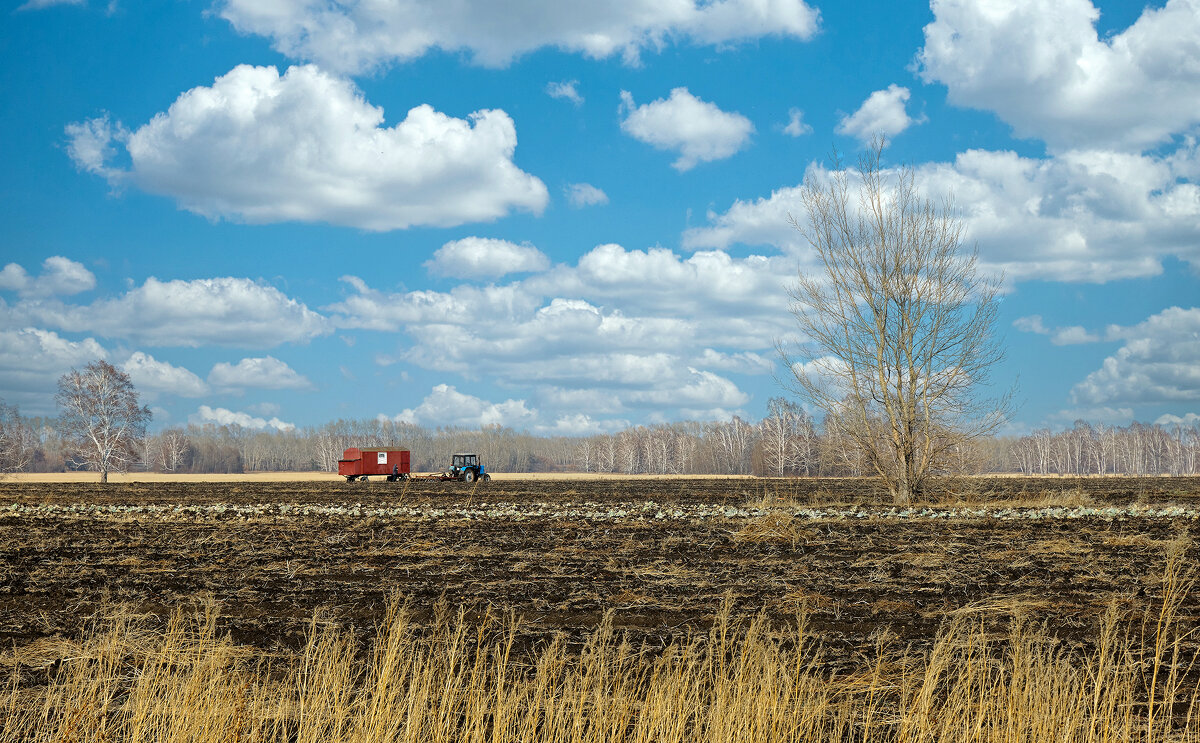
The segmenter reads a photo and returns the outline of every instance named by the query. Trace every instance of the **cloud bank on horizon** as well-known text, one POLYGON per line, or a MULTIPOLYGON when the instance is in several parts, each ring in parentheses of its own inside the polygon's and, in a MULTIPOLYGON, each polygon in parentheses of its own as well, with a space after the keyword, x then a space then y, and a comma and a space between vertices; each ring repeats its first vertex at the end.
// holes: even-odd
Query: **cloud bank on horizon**
POLYGON ((1107 422, 1193 420, 1200 411, 1200 108, 1200 0, 1172 0, 1149 7, 1084 0, 933 0, 928 8, 854 13, 799 0, 594 4, 525 0, 502 7, 489 3, 218 0, 206 10, 183 5, 154 20, 154 30, 179 50, 142 86, 127 71, 152 64, 136 46, 116 41, 150 23, 143 10, 92 3, 26 3, 1 33, 0 55, 62 59, 71 105, 52 102, 46 65, 23 64, 4 100, 10 206, 0 278, 0 396, 31 414, 50 414, 56 376, 100 356, 124 367, 167 424, 192 422, 280 430, 341 417, 383 417, 432 425, 502 425, 544 433, 588 434, 644 423, 760 416, 778 388, 775 343, 790 336, 788 278, 812 267, 810 251, 789 220, 802 217, 801 183, 830 177, 829 142, 849 153, 882 133, 890 163, 911 166, 929 198, 952 197, 985 269, 1005 276, 1004 328, 1010 355, 996 376, 1033 391, 1010 430, 1067 423, 1072 416, 1107 422), (913 32, 871 31, 885 40, 868 67, 849 44, 873 22, 913 32), (55 34, 60 46, 36 47, 36 35, 55 34), (82 43, 90 31, 104 48, 82 43))

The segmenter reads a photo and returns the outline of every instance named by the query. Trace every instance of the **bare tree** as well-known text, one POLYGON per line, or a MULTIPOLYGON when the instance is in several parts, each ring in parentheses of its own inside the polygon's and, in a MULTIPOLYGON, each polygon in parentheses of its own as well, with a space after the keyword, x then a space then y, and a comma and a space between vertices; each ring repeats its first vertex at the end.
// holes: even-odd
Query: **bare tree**
POLYGON ((24 470, 30 464, 37 449, 38 440, 35 433, 26 420, 22 418, 17 407, 8 405, 0 399, 0 472, 15 472, 24 470))
POLYGON ((612 435, 605 435, 601 439, 597 448, 596 461, 597 459, 597 472, 612 473, 616 465, 617 457, 617 445, 616 438, 612 435))
POLYGON ((591 472, 593 468, 593 441, 588 438, 584 438, 579 443, 575 451, 575 460, 576 466, 584 472, 591 472))
POLYGON ((1197 465, 1200 465, 1200 428, 1194 427, 1185 430, 1181 435, 1181 439, 1185 447, 1184 456, 1184 465, 1183 474, 1196 474, 1200 469, 1197 465))
POLYGON ((59 426, 62 437, 72 448, 71 462, 100 473, 100 482, 107 483, 109 471, 124 472, 131 463, 138 461, 142 442, 151 413, 148 408, 139 405, 138 395, 128 375, 102 359, 89 364, 81 371, 73 369, 59 379, 56 401, 61 411, 59 426))
POLYGON ((750 468, 750 456, 754 441, 755 428, 735 414, 728 422, 716 421, 710 423, 706 426, 705 435, 712 437, 715 444, 716 471, 721 474, 747 474, 750 468))
POLYGON ((963 443, 989 434, 1002 420, 1010 398, 980 399, 991 368, 1004 354, 991 333, 996 320, 998 283, 978 274, 976 253, 962 251, 963 224, 948 202, 939 206, 919 195, 912 167, 888 170, 880 166, 884 140, 877 137, 853 174, 836 163, 827 181, 810 174, 801 192, 806 220, 791 222, 809 241, 821 270, 808 275, 801 270, 791 291, 792 311, 804 340, 793 352, 780 342, 780 354, 795 378, 794 388, 841 426, 874 473, 881 477, 896 503, 908 503, 943 466, 945 457, 963 443))
POLYGON ((822 423, 824 433, 819 444, 819 454, 820 472, 822 476, 863 476, 870 467, 866 465, 864 452, 847 433, 852 428, 844 418, 847 413, 840 408, 826 413, 822 423))
POLYGON ((640 448, 638 437, 638 429, 628 429, 618 434, 616 451, 617 459, 617 466, 621 472, 629 474, 638 473, 640 448))
POLYGON ((176 429, 164 431, 161 437, 162 447, 162 465, 164 470, 174 472, 179 469, 189 446, 187 435, 183 431, 176 429))
POLYGON ((768 414, 759 424, 760 434, 766 474, 777 476, 782 476, 788 473, 807 466, 808 454, 805 449, 808 431, 812 428, 810 419, 800 406, 781 397, 775 397, 768 400, 767 408, 768 414))
POLYGON ((698 434, 686 422, 674 425, 676 432, 674 443, 673 462, 673 472, 679 474, 693 472, 694 463, 698 440, 698 434))

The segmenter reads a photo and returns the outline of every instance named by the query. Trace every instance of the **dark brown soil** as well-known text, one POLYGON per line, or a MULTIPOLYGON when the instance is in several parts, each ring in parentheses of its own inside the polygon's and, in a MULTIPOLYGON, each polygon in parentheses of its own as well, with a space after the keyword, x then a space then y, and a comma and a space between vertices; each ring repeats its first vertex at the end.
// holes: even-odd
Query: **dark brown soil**
MULTIPOLYGON (((558 518, 425 520, 347 515, 194 519, 169 516, 33 514, 0 511, 0 652, 43 638, 79 636, 88 616, 117 602, 157 616, 207 595, 220 603, 224 625, 238 641, 269 647, 298 645, 314 612, 337 617, 369 634, 390 594, 402 595, 423 618, 438 601, 515 611, 524 617, 529 640, 564 631, 575 641, 592 630, 608 609, 635 641, 662 644, 686 631, 705 627, 727 597, 743 614, 764 611, 784 622, 806 606, 814 635, 848 659, 888 635, 899 645, 927 646, 950 611, 982 605, 999 630, 1014 610, 1033 617, 1070 644, 1087 643, 1104 609, 1114 601, 1133 614, 1151 608, 1159 595, 1167 544, 1191 527, 1191 519, 1150 518, 1001 521, 990 519, 795 519, 783 534, 754 534, 748 518, 600 521, 558 518)), ((0 510, 11 504, 380 504, 599 503, 603 504, 760 503, 765 498, 797 503, 854 503, 877 509, 884 496, 872 482, 856 480, 663 480, 497 482, 475 488, 453 483, 386 484, 247 483, 94 485, 0 484, 0 510)), ((1046 493, 1101 504, 1160 503, 1200 504, 1200 478, 999 479, 945 482, 930 496, 934 501, 1040 498, 1046 493)), ((1200 601, 1193 595, 1182 608, 1186 615, 1200 618, 1200 601)))

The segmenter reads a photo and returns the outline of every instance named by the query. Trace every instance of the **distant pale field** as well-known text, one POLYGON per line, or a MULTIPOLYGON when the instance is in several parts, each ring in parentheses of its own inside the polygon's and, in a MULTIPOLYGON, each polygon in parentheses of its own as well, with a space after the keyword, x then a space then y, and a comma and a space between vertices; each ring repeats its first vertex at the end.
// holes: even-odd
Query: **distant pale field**
MULTIPOLYGON (((169 482, 276 482, 343 481, 343 477, 334 473, 315 472, 253 472, 226 474, 185 474, 145 472, 123 473, 109 473, 109 483, 169 482)), ((495 480, 588 480, 611 479, 618 480, 691 479, 755 479, 749 475, 642 475, 564 472, 560 473, 491 473, 495 480)), ((0 482, 33 483, 98 483, 99 475, 94 472, 67 472, 63 473, 12 473, 0 475, 0 482)), ((377 476, 370 479, 382 481, 384 476, 377 476)))
MULTIPOLYGON (((225 474, 197 474, 142 472, 132 473, 109 473, 109 483, 158 482, 278 482, 301 481, 326 481, 343 479, 334 473, 320 472, 260 472, 225 474)), ((0 476, 0 482, 47 483, 95 483, 100 480, 97 472, 60 472, 58 473, 11 473, 0 476)))
MULTIPOLYGON (((143 472, 125 473, 110 473, 108 481, 116 483, 169 482, 309 482, 342 481, 343 477, 334 473, 311 471, 307 472, 261 472, 201 474, 143 472)), ((674 475, 570 472, 502 473, 492 472, 492 478, 499 481, 562 480, 612 480, 761 479, 751 475, 674 475)), ((0 482, 33 483, 98 483, 99 475, 94 472, 55 473, 12 473, 0 474, 0 482)), ((1076 475, 1064 476, 1052 474, 1029 476, 1040 478, 1081 477, 1089 479, 1123 477, 1123 475, 1076 475)), ((1028 476, 1019 474, 985 474, 977 477, 988 478, 1022 478, 1028 476)), ((372 476, 371 481, 382 481, 384 476, 372 476)), ((417 475, 435 473, 413 473, 417 475)), ((827 477, 822 479, 844 479, 827 477)))

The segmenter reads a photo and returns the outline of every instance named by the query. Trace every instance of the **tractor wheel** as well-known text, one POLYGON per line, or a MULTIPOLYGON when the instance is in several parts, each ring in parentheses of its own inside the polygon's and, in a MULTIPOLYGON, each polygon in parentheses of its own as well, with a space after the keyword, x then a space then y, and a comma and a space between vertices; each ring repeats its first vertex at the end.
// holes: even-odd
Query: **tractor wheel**
POLYGON ((476 475, 474 471, 467 469, 463 474, 463 481, 469 483, 474 482, 476 475))
POLYGON ((483 481, 486 482, 490 482, 491 478, 490 474, 486 473, 482 476, 483 481))

